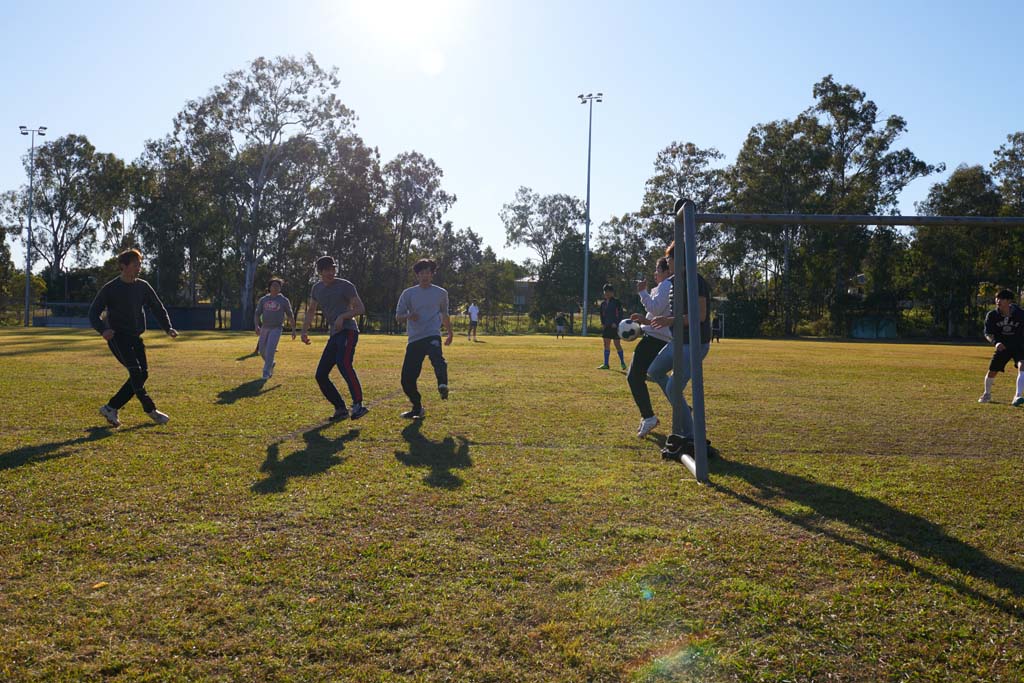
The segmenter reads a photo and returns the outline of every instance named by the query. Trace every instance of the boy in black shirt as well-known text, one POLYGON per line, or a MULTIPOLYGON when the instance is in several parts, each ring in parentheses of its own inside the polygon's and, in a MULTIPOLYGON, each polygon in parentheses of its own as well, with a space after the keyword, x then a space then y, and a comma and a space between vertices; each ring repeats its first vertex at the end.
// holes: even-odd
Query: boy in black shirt
POLYGON ((603 289, 604 300, 600 305, 600 318, 602 326, 602 334, 604 349, 604 363, 597 369, 609 369, 610 343, 614 341, 622 370, 626 370, 623 351, 618 333, 618 324, 624 316, 624 310, 621 303, 614 295, 614 287, 610 284, 604 284, 603 289))
POLYGON ((998 373, 1004 371, 1006 363, 1012 359, 1018 370, 1015 395, 1012 404, 1016 406, 1024 406, 1024 311, 1012 303, 1015 297, 1011 290, 1003 289, 995 297, 996 308, 988 312, 985 319, 984 330, 985 337, 995 348, 984 382, 984 392, 978 400, 979 404, 991 402, 991 392, 994 380, 998 373))
POLYGON ((116 257, 122 273, 101 288, 90 308, 89 316, 92 326, 107 342, 116 359, 129 370, 129 379, 99 412, 113 427, 121 426, 117 411, 136 395, 146 413, 156 424, 167 424, 169 417, 157 409, 144 387, 148 374, 148 365, 142 335, 146 329, 146 318, 143 307, 149 309, 169 336, 175 338, 179 335, 171 325, 167 311, 148 282, 138 278, 143 257, 137 249, 129 249, 116 257), (105 321, 100 316, 105 308, 107 313, 105 321))

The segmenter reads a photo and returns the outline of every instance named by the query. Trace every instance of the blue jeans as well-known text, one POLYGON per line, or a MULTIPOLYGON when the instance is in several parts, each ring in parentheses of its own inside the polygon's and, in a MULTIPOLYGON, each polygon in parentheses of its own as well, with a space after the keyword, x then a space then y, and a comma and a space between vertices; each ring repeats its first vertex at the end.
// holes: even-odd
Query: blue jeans
MULTIPOLYGON (((690 365, 690 344, 683 345, 683 367, 670 377, 668 373, 673 370, 673 352, 674 342, 669 342, 661 350, 649 366, 647 372, 648 376, 661 387, 666 397, 670 402, 675 381, 680 381, 684 391, 691 378, 690 365)), ((693 438, 693 426, 692 411, 682 394, 683 417, 682 432, 681 436, 693 438)), ((700 348, 702 361, 710 351, 710 344, 702 344, 700 348)))

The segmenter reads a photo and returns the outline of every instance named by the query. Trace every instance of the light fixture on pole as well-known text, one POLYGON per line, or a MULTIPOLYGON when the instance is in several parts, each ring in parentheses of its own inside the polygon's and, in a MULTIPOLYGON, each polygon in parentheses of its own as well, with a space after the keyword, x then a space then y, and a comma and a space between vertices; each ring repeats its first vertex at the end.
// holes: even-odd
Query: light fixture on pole
POLYGON ((30 179, 27 234, 25 263, 25 300, 24 323, 26 327, 30 326, 31 272, 33 238, 32 227, 34 180, 34 139, 36 135, 45 136, 46 126, 40 126, 34 129, 30 129, 25 126, 19 126, 20 135, 31 135, 30 168, 30 179))
POLYGON ((589 307, 588 291, 589 287, 589 248, 591 213, 590 208, 591 145, 592 141, 592 114, 594 101, 603 102, 603 93, 597 92, 577 95, 582 104, 589 104, 588 129, 587 182, 586 201, 585 232, 584 275, 582 306, 582 319, 581 336, 587 336, 587 322, 589 307))

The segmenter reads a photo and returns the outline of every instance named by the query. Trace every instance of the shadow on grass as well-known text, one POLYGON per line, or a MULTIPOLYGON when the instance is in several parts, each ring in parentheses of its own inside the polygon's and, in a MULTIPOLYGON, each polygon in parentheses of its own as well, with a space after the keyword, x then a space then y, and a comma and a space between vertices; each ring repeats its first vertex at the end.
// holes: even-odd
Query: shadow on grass
POLYGON ((422 420, 414 420, 402 430, 402 435, 408 444, 408 452, 396 451, 396 458, 405 465, 415 467, 424 467, 430 469, 423 482, 436 488, 453 489, 460 487, 464 482, 451 469, 463 469, 473 466, 469 453, 469 442, 463 437, 458 437, 458 443, 449 435, 439 442, 431 441, 421 434, 422 420))
POLYGON ((770 504, 773 498, 795 502, 810 508, 826 519, 847 525, 879 540, 897 545, 922 557, 929 558, 972 578, 988 582, 1008 592, 1017 600, 1024 596, 1024 571, 991 558, 981 551, 948 534, 938 525, 920 516, 909 513, 875 499, 838 487, 801 477, 747 464, 717 459, 710 464, 715 474, 741 478, 759 490, 759 498, 735 491, 713 480, 711 487, 744 503, 768 512, 778 518, 863 552, 870 553, 887 562, 993 606, 1018 619, 1024 617, 1024 610, 1009 602, 982 592, 955 578, 943 576, 875 546, 844 535, 841 531, 824 527, 813 518, 788 513, 770 504))
POLYGON ((299 450, 280 460, 280 445, 290 439, 290 435, 270 445, 267 449, 266 458, 259 470, 267 474, 267 478, 253 484, 251 488, 255 493, 263 494, 278 493, 285 491, 288 480, 294 477, 308 477, 323 473, 335 465, 343 463, 347 459, 339 455, 346 443, 358 437, 359 433, 358 429, 351 429, 346 433, 336 438, 328 438, 322 435, 323 430, 335 423, 327 422, 315 426, 301 433, 306 448, 299 450))
POLYGON ((232 404, 239 400, 247 398, 253 398, 258 396, 280 388, 280 383, 265 391, 261 391, 265 385, 267 380, 263 379, 256 379, 244 383, 232 389, 223 391, 218 394, 218 400, 215 402, 219 405, 227 405, 232 404))
POLYGON ((58 442, 54 442, 25 446, 0 454, 0 471, 19 467, 29 464, 36 464, 70 455, 73 447, 86 443, 102 440, 115 434, 142 429, 154 426, 149 424, 143 424, 131 427, 115 430, 105 426, 87 428, 85 436, 58 442))

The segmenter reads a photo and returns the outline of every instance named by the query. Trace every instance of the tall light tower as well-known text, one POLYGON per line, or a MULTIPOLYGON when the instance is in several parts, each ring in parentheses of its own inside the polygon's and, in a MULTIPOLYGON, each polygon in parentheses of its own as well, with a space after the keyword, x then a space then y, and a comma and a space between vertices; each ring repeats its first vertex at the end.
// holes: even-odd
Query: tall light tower
POLYGON ((580 102, 589 106, 588 127, 587 183, 585 229, 584 279, 583 286, 581 336, 587 336, 587 321, 589 309, 588 293, 589 289, 589 245, 591 216, 590 205, 591 146, 592 142, 592 114, 594 101, 603 102, 603 93, 597 92, 577 95, 580 102))
POLYGON ((25 126, 19 126, 20 135, 31 135, 30 168, 30 178, 27 237, 25 260, 25 302, 24 323, 25 327, 30 327, 31 275, 31 258, 33 242, 32 222, 33 212, 34 174, 34 139, 36 135, 45 136, 46 126, 40 126, 34 129, 30 129, 25 126))

